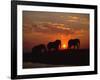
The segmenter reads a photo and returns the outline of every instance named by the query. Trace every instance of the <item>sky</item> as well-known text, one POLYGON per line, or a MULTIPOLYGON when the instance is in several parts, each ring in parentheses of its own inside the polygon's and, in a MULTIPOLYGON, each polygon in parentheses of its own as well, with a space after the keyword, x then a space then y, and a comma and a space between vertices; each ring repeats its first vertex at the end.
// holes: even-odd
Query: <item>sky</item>
POLYGON ((80 39, 80 49, 88 49, 89 47, 89 36, 90 38, 89 33, 89 14, 76 13, 58 12, 48 12, 32 11, 23 11, 23 48, 24 52, 31 52, 32 47, 37 46, 35 45, 43 44, 47 45, 49 41, 50 42, 54 41, 58 39, 61 40, 62 48, 63 50, 63 45, 65 45, 67 49, 68 44, 68 40, 73 39, 80 39))

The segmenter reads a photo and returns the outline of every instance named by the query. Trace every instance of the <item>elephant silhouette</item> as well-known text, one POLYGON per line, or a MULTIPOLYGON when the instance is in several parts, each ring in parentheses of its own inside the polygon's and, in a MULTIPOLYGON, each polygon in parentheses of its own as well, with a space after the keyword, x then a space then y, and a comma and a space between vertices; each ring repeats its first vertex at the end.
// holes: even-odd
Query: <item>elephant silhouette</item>
POLYGON ((44 44, 40 44, 35 46, 32 48, 32 62, 37 61, 35 62, 39 61, 42 61, 43 59, 43 55, 47 52, 46 48, 44 44))
POLYGON ((78 49, 80 46, 80 40, 78 39, 70 39, 68 42, 68 48, 71 49, 73 45, 74 49, 78 49))
POLYGON ((48 50, 50 51, 55 50, 59 50, 57 49, 61 48, 61 40, 57 40, 53 42, 49 42, 47 45, 48 50))
POLYGON ((34 46, 32 49, 32 53, 45 53, 47 51, 45 45, 43 44, 39 44, 41 45, 34 46))

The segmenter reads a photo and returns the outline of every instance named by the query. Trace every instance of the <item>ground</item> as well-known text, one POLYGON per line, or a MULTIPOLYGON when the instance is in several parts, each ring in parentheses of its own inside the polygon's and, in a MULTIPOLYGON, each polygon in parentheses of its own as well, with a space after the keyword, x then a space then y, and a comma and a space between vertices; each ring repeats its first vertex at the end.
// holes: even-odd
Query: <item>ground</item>
POLYGON ((78 49, 74 50, 71 50, 66 49, 62 50, 54 51, 49 51, 45 53, 23 53, 23 68, 36 68, 51 67, 56 67, 71 66, 84 66, 89 65, 89 49, 82 49, 76 50, 78 49))

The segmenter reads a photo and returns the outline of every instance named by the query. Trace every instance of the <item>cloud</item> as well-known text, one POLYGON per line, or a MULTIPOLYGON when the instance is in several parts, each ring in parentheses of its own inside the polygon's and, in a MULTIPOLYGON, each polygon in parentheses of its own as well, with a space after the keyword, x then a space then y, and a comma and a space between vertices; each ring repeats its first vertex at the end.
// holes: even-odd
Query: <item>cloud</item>
POLYGON ((71 19, 78 20, 80 18, 77 16, 67 16, 71 19))
POLYGON ((64 20, 68 23, 81 24, 82 25, 83 24, 87 24, 85 25, 89 24, 89 17, 84 16, 80 15, 76 16, 78 15, 70 15, 72 16, 67 16, 66 20, 64 20))
POLYGON ((89 35, 89 34, 88 30, 83 29, 79 29, 77 30, 73 30, 73 33, 69 35, 71 35, 73 37, 85 37, 89 35))
POLYGON ((80 17, 76 16, 68 16, 66 21, 71 22, 78 22, 80 19, 80 17))
POLYGON ((75 37, 76 36, 80 37, 78 36, 83 36, 89 31, 83 28, 82 29, 80 28, 76 29, 72 27, 69 27, 69 25, 67 25, 59 23, 45 22, 38 22, 40 23, 35 23, 31 25, 27 24, 24 25, 24 32, 28 32, 30 34, 37 36, 45 35, 46 36, 62 35, 66 35, 66 36, 70 35, 75 37))
POLYGON ((50 34, 59 34, 57 33, 63 34, 67 34, 71 32, 71 28, 69 27, 65 27, 69 25, 64 26, 66 25, 58 23, 44 22, 38 22, 40 23, 36 23, 32 24, 32 28, 33 32, 41 32, 47 34, 45 33, 50 34))

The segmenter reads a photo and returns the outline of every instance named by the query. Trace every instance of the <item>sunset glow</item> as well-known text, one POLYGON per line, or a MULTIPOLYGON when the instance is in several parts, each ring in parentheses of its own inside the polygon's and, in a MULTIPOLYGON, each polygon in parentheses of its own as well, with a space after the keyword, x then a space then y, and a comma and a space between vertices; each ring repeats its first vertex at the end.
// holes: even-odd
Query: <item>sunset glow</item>
POLYGON ((89 36, 90 38, 89 33, 89 14, 75 13, 69 13, 65 12, 67 13, 59 12, 49 12, 33 11, 23 11, 23 48, 24 52, 31 52, 32 48, 33 47, 40 44, 44 44, 46 47, 49 42, 52 42, 56 40, 61 40, 61 49, 67 49, 68 45, 68 41, 71 39, 75 39, 76 38, 80 39, 81 45, 80 43, 80 48, 83 49, 88 49, 89 47, 89 36))
POLYGON ((64 49, 68 48, 67 47, 66 44, 63 44, 62 47, 64 49))

